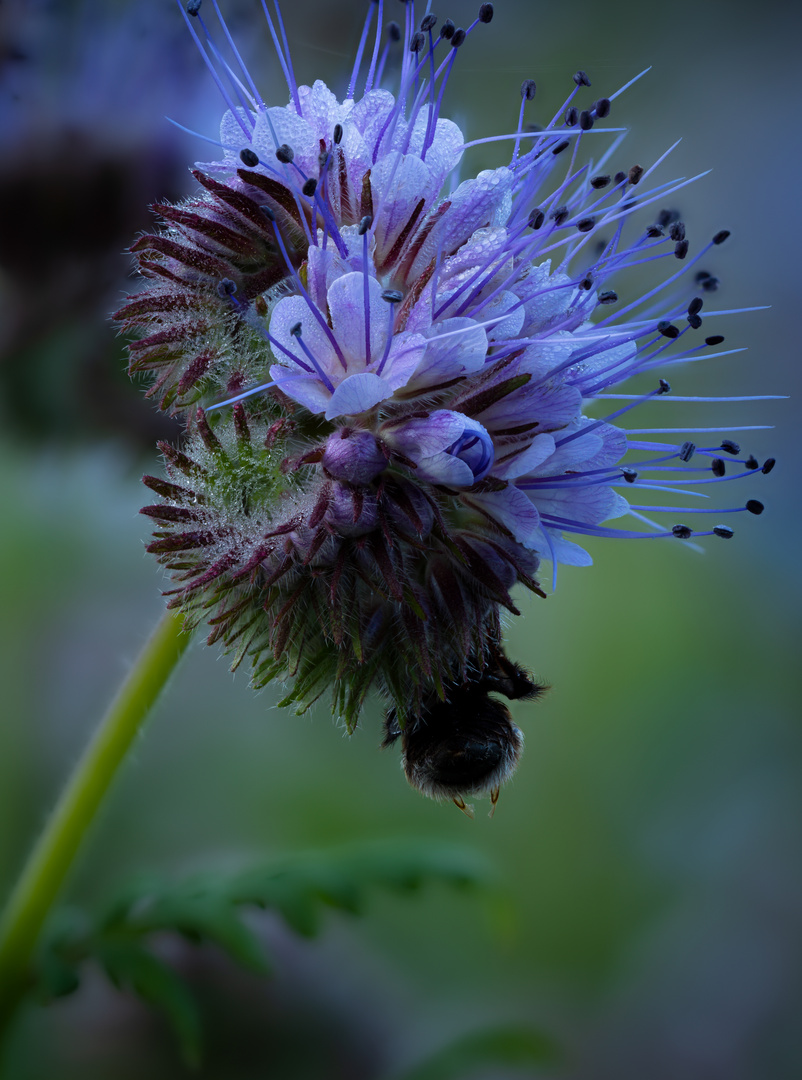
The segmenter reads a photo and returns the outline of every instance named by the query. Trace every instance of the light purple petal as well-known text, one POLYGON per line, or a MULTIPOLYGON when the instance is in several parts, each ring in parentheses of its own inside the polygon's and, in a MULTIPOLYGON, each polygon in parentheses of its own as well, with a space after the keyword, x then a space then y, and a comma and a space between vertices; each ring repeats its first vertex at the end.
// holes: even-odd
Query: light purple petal
POLYGON ((270 375, 284 393, 313 413, 324 413, 331 399, 331 395, 319 379, 308 376, 300 377, 295 371, 281 365, 273 365, 270 369, 270 375))
POLYGON ((355 415, 369 410, 391 395, 392 391, 384 380, 372 373, 360 372, 349 376, 340 383, 331 396, 325 414, 327 420, 346 415, 355 415))
POLYGON ((381 299, 382 287, 375 278, 368 278, 368 308, 370 316, 370 357, 366 359, 365 322, 365 277, 363 273, 348 273, 337 278, 328 289, 328 303, 333 331, 347 362, 349 373, 361 370, 374 361, 381 361, 389 329, 389 308, 387 303, 381 299))
MULTIPOLYGON (((289 332, 300 322, 303 342, 314 356, 322 371, 331 377, 339 377, 338 372, 344 371, 327 335, 304 298, 300 296, 291 296, 280 299, 272 314, 270 324, 270 333, 289 353, 299 361, 299 372, 312 365, 296 337, 289 332)), ((281 350, 276 350, 276 358, 283 363, 291 363, 281 350)))
POLYGON ((486 332, 470 318, 455 318, 444 320, 431 327, 426 334, 427 338, 425 352, 406 389, 421 392, 425 389, 480 370, 484 364, 488 346, 486 332))
POLYGON ((502 479, 513 480, 531 473, 549 459, 554 454, 555 446, 553 436, 546 434, 542 434, 535 437, 531 444, 520 452, 500 462, 497 461, 492 470, 493 475, 502 479))
POLYGON ((511 208, 511 195, 514 177, 508 168, 482 171, 475 179, 463 182, 449 198, 451 206, 432 230, 412 264, 407 275, 407 280, 413 280, 420 276, 431 261, 441 252, 448 254, 458 249, 475 231, 488 225, 504 224, 509 216, 511 208))
POLYGON ((518 542, 529 545, 529 539, 539 524, 540 518, 537 509, 524 493, 511 486, 501 491, 477 494, 471 493, 469 501, 481 507, 484 512, 490 515, 512 534, 518 542))

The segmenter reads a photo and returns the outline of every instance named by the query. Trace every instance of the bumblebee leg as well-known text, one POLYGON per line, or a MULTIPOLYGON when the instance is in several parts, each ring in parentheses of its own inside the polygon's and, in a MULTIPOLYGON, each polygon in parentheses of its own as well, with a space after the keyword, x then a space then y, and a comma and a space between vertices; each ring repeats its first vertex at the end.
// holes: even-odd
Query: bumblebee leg
POLYGON ((474 809, 472 805, 466 804, 461 796, 458 795, 453 797, 454 804, 469 818, 473 819, 474 815, 474 809))
POLYGON ((491 790, 490 795, 491 803, 491 807, 488 816, 492 818, 494 814, 497 802, 499 798, 500 791, 500 787, 497 786, 491 790))

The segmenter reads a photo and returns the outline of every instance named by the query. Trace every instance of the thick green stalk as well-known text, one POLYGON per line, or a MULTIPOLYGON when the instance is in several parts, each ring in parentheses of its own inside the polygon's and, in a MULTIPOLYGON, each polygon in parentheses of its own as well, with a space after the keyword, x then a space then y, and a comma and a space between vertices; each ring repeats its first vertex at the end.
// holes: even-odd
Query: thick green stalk
POLYGON ((71 867, 82 842, 122 761, 189 642, 190 634, 184 631, 182 616, 167 611, 154 631, 78 763, 33 850, 0 920, 0 1033, 5 1027, 29 984, 31 976, 31 959, 44 921, 71 867))

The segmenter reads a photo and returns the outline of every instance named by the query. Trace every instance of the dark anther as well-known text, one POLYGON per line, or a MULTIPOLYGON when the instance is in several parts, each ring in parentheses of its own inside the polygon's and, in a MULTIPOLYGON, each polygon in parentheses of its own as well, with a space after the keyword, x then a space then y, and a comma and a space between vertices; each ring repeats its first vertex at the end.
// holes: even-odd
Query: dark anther
POLYGON ((626 181, 627 177, 627 174, 621 171, 620 171, 615 174, 614 179, 614 184, 618 185, 626 181))
POLYGON ((759 463, 756 458, 751 454, 747 459, 745 463, 745 467, 750 470, 757 470, 759 467, 759 463))
POLYGON ((726 470, 725 462, 719 458, 713 458, 711 466, 714 476, 719 477, 724 477, 726 470))
POLYGON ((612 304, 618 302, 618 294, 611 290, 607 290, 598 295, 598 302, 601 304, 612 304))
POLYGON ((580 128, 586 131, 592 129, 594 122, 594 118, 591 112, 587 110, 583 110, 579 116, 579 120, 580 128))
POLYGON ((401 39, 401 29, 397 22, 392 21, 388 24, 387 31, 388 38, 395 43, 401 39))
POLYGON ((734 530, 728 526, 715 526, 712 531, 715 535, 721 538, 730 539, 734 536, 734 530))
POLYGON ((710 272, 704 270, 700 270, 695 276, 694 280, 698 283, 701 283, 711 277, 710 272))
POLYGON ((699 315, 694 314, 694 315, 687 315, 687 321, 689 325, 692 329, 699 329, 702 325, 702 320, 699 315))
POLYGON ((664 336, 671 339, 678 337, 680 332, 678 328, 669 321, 663 320, 657 324, 657 330, 664 336))
POLYGON ((719 245, 725 241, 730 235, 730 230, 721 230, 715 234, 712 241, 714 245, 719 245))
POLYGON ((686 240, 681 240, 675 244, 674 253, 675 257, 681 260, 685 258, 688 252, 689 246, 689 242, 686 240))
POLYGON ((453 36, 456 29, 455 24, 451 20, 447 18, 442 25, 440 33, 441 38, 445 40, 450 40, 453 36))
POLYGON ((244 165, 251 168, 255 167, 259 165, 259 159, 256 153, 249 148, 245 148, 240 151, 240 158, 244 165))
POLYGON ((662 228, 658 225, 653 225, 647 228, 647 237, 652 238, 658 238, 664 235, 662 228))
POLYGON ((492 3, 484 3, 480 6, 478 18, 480 22, 487 24, 491 22, 494 14, 494 8, 492 3))
POLYGON ((685 239, 686 233, 685 224, 681 221, 676 221, 670 226, 669 233, 670 238, 674 241, 680 241, 685 239))
POLYGON ((670 384, 665 378, 659 379, 658 394, 665 394, 670 392, 671 388, 670 384))
POLYGON ((605 98, 601 98, 595 103, 594 108, 597 118, 604 118, 609 115, 611 107, 611 103, 609 99, 605 98))
POLYGON ((294 151, 288 144, 282 144, 277 149, 275 153, 276 158, 282 163, 287 164, 291 163, 294 158, 294 151))
POLYGON ((764 504, 758 500, 750 499, 745 505, 745 509, 752 514, 759 515, 764 511, 764 504))
POLYGON ((692 535, 692 529, 686 525, 678 524, 672 527, 672 532, 673 536, 682 539, 689 539, 692 535))
POLYGON ((678 220, 679 216, 679 212, 674 209, 664 209, 659 212, 657 222, 664 228, 668 227, 674 221, 678 220))
POLYGON ((770 473, 774 467, 776 463, 776 458, 767 458, 762 467, 762 473, 766 475, 770 473))
POLYGON ((333 136, 333 142, 336 146, 340 144, 343 136, 343 129, 342 124, 338 123, 334 125, 333 136))
POLYGON ((688 315, 697 315, 702 308, 704 302, 701 297, 694 297, 688 306, 688 315))
POLYGON ((431 31, 435 26, 437 22, 437 16, 432 13, 428 13, 422 20, 419 29, 425 33, 431 31))
POLYGON ((317 179, 311 178, 304 182, 302 189, 302 193, 307 197, 311 197, 315 195, 317 184, 317 179))
POLYGON ((573 76, 573 80, 577 86, 591 86, 591 83, 586 72, 582 70, 578 70, 573 76))
POLYGON ((592 177, 590 181, 591 185, 594 189, 600 189, 609 185, 611 178, 609 175, 597 175, 599 176, 592 177))
POLYGON ((359 226, 358 234, 362 236, 366 234, 372 225, 373 219, 371 215, 365 215, 361 220, 359 226))
POLYGON ((717 291, 720 281, 716 276, 709 275, 701 284, 703 289, 708 292, 713 292, 717 291))
POLYGON ((630 168, 628 175, 629 184, 635 185, 639 182, 644 172, 643 166, 635 165, 630 168))
POLYGON ((551 211, 550 216, 558 227, 560 225, 566 220, 569 215, 568 206, 562 205, 551 211))
POLYGON ((737 455, 740 451, 740 445, 733 441, 734 440, 724 439, 720 445, 720 449, 725 452, 732 455, 737 455))
POLYGON ((300 321, 294 325, 290 328, 290 332, 291 336, 297 337, 301 337, 302 328, 302 324, 300 321))
POLYGON ((545 219, 545 214, 541 209, 532 210, 528 220, 528 226, 534 230, 541 228, 545 219))
POLYGON ((555 156, 563 152, 570 144, 570 140, 562 140, 553 148, 552 152, 555 156))
POLYGON ((319 152, 318 159, 318 163, 320 170, 325 169, 328 163, 329 159, 329 154, 326 150, 319 152))
POLYGON ((536 92, 536 83, 531 78, 523 81, 521 88, 521 95, 525 100, 530 101, 534 99, 536 92))
POLYGON ((579 288, 584 291, 589 291, 592 287, 593 283, 593 279, 591 274, 587 274, 579 283, 579 288))
POLYGON ((686 441, 680 446, 679 459, 684 462, 688 462, 692 457, 695 452, 696 448, 695 444, 690 441, 686 441))
POLYGON ((459 48, 465 40, 466 36, 466 31, 462 28, 456 28, 451 39, 451 46, 455 49, 459 48))
POLYGON ((637 479, 638 475, 637 471, 626 467, 621 468, 621 472, 624 478, 627 483, 633 483, 637 479))
POLYGON ((705 344, 709 346, 715 346, 720 344, 724 341, 724 337, 721 335, 713 335, 705 338, 705 344))
POLYGON ((409 48, 411 53, 418 54, 425 46, 425 34, 419 31, 411 39, 409 48))
POLYGON ((272 222, 275 222, 276 216, 274 210, 268 204, 262 204, 259 208, 262 213, 272 222))
POLYGON ((222 298, 233 296, 237 290, 237 285, 232 279, 224 278, 218 282, 217 287, 218 295, 222 298))
POLYGON ((186 6, 186 10, 189 15, 196 18, 201 7, 202 0, 188 0, 186 6))
POLYGON ((592 230, 595 225, 596 219, 593 217, 588 217, 580 220, 576 225, 577 230, 581 232, 588 232, 592 230))
POLYGON ((577 109, 573 106, 566 110, 564 121, 565 121, 566 126, 572 127, 576 125, 578 120, 579 114, 577 109))
POLYGON ((382 299, 389 303, 400 303, 403 299, 403 293, 396 290, 386 289, 381 294, 382 299))

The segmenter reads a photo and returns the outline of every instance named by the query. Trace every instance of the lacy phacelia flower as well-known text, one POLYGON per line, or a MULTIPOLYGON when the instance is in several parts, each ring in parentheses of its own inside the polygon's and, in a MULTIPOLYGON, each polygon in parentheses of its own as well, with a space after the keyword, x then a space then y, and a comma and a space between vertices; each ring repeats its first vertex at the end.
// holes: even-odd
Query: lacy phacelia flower
MULTIPOLYGON (((447 187, 468 145, 457 125, 439 116, 445 84, 465 39, 493 16, 489 3, 466 31, 427 14, 416 30, 412 3, 405 4, 406 26, 381 37, 382 3, 372 4, 347 94, 342 102, 322 83, 296 84, 278 9, 267 23, 289 86, 289 104, 267 108, 236 52, 229 68, 194 3, 187 21, 229 105, 220 130, 223 160, 197 168, 202 193, 180 206, 157 206, 168 228, 133 245, 150 287, 120 310, 118 320, 142 334, 131 346, 131 370, 150 373, 162 408, 186 413, 188 432, 181 449, 163 445, 169 479, 145 478, 161 500, 144 510, 159 523, 151 549, 174 575, 171 603, 212 624, 211 636, 250 664, 257 687, 276 677, 293 682, 285 701, 302 709, 332 688, 334 709, 352 728, 371 686, 391 700, 389 739, 453 721, 449 703, 496 689, 510 697, 532 696, 502 672, 522 672, 501 651, 500 610, 517 613, 510 591, 518 582, 543 596, 535 575, 542 559, 585 566, 591 557, 571 536, 732 536, 727 524, 693 530, 673 517, 663 526, 651 514, 687 516, 707 508, 642 505, 643 492, 698 493, 698 486, 762 471, 732 440, 700 447, 656 427, 627 433, 612 422, 641 403, 669 393, 664 378, 641 394, 609 392, 624 380, 714 353, 723 338, 700 330, 717 282, 702 263, 726 232, 693 250, 676 212, 660 208, 686 181, 660 181, 655 167, 620 166, 621 146, 600 128, 618 94, 591 100, 581 71, 559 116, 537 131, 524 127, 524 108, 535 96, 535 83, 525 81, 508 164, 447 187), (635 298, 618 300, 616 276, 634 266, 665 269, 635 298), (397 95, 380 88, 391 46, 401 40, 397 95), (601 524, 626 514, 637 519, 634 531, 601 524), (368 59, 364 55, 375 11, 380 25, 368 59)), ((520 754, 520 732, 502 715, 505 746, 459 769, 464 785, 427 774, 427 793, 495 792, 520 754)), ((752 499, 739 509, 760 513, 763 505, 752 499)))

